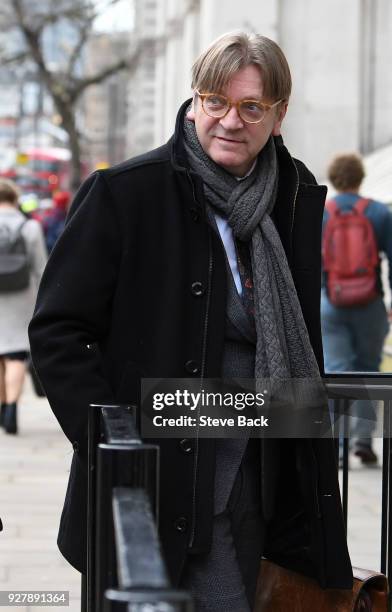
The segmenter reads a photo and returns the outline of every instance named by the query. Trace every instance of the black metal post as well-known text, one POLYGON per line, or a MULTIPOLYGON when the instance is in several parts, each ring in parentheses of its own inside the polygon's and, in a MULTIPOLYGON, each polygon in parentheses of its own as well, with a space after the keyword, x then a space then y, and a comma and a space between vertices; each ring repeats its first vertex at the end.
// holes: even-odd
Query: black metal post
POLYGON ((348 490, 349 468, 349 421, 350 401, 347 399, 342 400, 343 406, 343 464, 342 487, 342 500, 343 514, 346 533, 347 535, 348 509, 348 490))
POLYGON ((95 605, 94 612, 102 612, 104 595, 105 590, 116 585, 115 549, 112 508, 112 492, 114 487, 135 487, 144 488, 150 497, 152 509, 156 507, 158 494, 157 490, 158 482, 158 448, 153 445, 135 443, 128 446, 120 445, 99 444, 97 451, 96 517, 95 548, 95 605))
POLYGON ((81 612, 88 612, 87 607, 87 577, 85 574, 81 574, 81 612))
POLYGON ((388 506, 389 502, 389 479, 388 477, 390 469, 390 432, 391 426, 390 401, 384 401, 383 420, 383 449, 382 472, 382 509, 381 532, 381 572, 386 573, 387 568, 388 546, 389 510, 388 506))
MULTIPOLYGON (((391 442, 392 432, 392 417, 391 413, 392 403, 390 399, 386 403, 388 407, 389 419, 388 423, 389 427, 387 444, 388 460, 388 497, 387 520, 388 541, 387 546, 387 571, 386 575, 390 581, 392 574, 392 531, 391 527, 392 507, 392 446, 391 442)), ((391 607, 391 593, 389 599, 389 610, 391 607)))
POLYGON ((338 399, 330 399, 328 403, 332 404, 332 408, 333 424, 332 422, 333 430, 334 441, 336 461, 337 466, 340 466, 340 445, 341 429, 341 425, 340 420, 342 411, 341 408, 341 401, 338 399))
POLYGON ((88 419, 88 481, 87 524, 87 575, 85 580, 84 589, 82 584, 82 611, 90 612, 94 612, 95 574, 95 532, 96 512, 95 501, 96 495, 95 490, 96 486, 96 451, 100 436, 100 409, 96 406, 90 405, 88 419))
MULTIPOLYGON (((382 481, 382 513, 381 536, 381 572, 385 573, 390 581, 392 574, 392 531, 391 520, 392 516, 391 511, 392 505, 392 446, 391 442, 392 430, 392 416, 391 412, 392 404, 391 400, 386 400, 384 403, 383 443, 383 458, 382 481)), ((388 604, 388 612, 392 611, 392 598, 389 591, 388 604)))

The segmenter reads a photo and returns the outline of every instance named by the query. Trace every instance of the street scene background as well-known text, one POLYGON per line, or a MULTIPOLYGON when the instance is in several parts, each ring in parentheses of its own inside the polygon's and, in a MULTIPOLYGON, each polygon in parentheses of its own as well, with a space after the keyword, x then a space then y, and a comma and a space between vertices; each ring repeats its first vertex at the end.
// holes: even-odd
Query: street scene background
MULTIPOLYGON (((346 0, 343 12, 340 1, 268 0, 217 3, 212 0, 48 0, 6 0, 0 10, 0 176, 14 180, 21 189, 21 208, 42 222, 50 215, 58 192, 72 196, 84 178, 94 170, 107 167, 159 145, 170 137, 179 104, 190 95, 190 68, 199 51, 221 33, 234 29, 254 30, 277 41, 286 53, 292 72, 294 87, 282 135, 291 153, 306 162, 320 182, 326 182, 326 167, 332 156, 343 151, 355 151, 363 155, 367 174, 361 190, 367 196, 392 205, 392 74, 390 67, 392 44, 392 6, 389 0, 346 0)), ((80 610, 80 576, 61 556, 56 547, 58 523, 63 502, 72 450, 51 412, 46 399, 36 397, 29 377, 21 397, 18 436, 9 436, 0 429, 0 513, 5 529, 0 535, 0 589, 70 590, 70 612, 80 610)), ((350 457, 348 540, 354 566, 380 569, 381 468, 364 466, 356 457, 350 457)), ((381 370, 392 373, 392 334, 387 336, 381 370)), ((390 300, 387 278, 387 262, 383 262, 386 303, 390 300)), ((382 454, 382 441, 378 436, 373 445, 379 458, 382 454)))

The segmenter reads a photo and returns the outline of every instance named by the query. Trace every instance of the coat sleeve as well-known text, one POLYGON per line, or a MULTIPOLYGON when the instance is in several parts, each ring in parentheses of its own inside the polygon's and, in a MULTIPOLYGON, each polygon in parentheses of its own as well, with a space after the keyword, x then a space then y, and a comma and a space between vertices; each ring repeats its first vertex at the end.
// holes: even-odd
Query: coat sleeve
POLYGON ((116 285, 121 251, 119 236, 119 227, 109 190, 101 173, 96 173, 87 179, 78 192, 72 205, 66 227, 50 257, 41 281, 34 315, 29 327, 29 333, 33 363, 47 395, 50 404, 63 430, 73 445, 86 449, 88 404, 93 403, 115 403, 113 392, 103 372, 97 344, 105 336, 111 320, 111 304, 116 285))

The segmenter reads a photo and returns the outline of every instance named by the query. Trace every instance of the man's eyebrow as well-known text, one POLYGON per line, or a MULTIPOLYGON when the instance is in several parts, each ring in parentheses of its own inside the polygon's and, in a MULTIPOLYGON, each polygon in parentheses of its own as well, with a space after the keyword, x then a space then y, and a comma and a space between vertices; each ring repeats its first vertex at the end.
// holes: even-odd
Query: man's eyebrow
MULTIPOLYGON (((240 100, 253 100, 263 102, 263 97, 259 94, 261 93, 255 94, 251 94, 242 95, 237 99, 240 100)), ((207 91, 202 93, 212 93, 217 95, 221 95, 223 96, 231 99, 231 96, 221 91, 215 90, 207 91)))
POLYGON ((262 102, 263 100, 261 95, 245 95, 247 96, 242 96, 241 99, 248 100, 256 100, 262 102))

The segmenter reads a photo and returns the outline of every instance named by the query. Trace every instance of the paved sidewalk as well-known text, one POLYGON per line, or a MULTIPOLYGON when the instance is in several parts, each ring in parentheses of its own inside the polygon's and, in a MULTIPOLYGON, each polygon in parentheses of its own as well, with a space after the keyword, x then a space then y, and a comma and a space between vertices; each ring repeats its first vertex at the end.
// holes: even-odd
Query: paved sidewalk
MULTIPOLYGON (((348 498, 349 502, 348 513, 348 544, 353 566, 380 571, 381 529, 381 507, 382 473, 381 467, 366 468, 361 465, 359 459, 350 456, 349 485, 348 498)), ((382 439, 374 439, 374 447, 380 459, 382 459, 382 439)))
MULTIPOLYGON (((0 512, 4 525, 4 530, 0 535, 0 590, 70 590, 70 612, 80 612, 80 576, 61 556, 56 547, 57 528, 65 492, 72 448, 61 431, 45 400, 35 397, 28 378, 20 408, 20 432, 18 436, 9 436, 0 431, 0 512)), ((381 468, 364 469, 354 457, 350 460, 349 523, 348 536, 353 565, 370 569, 379 569, 381 498, 381 468)), ((0 609, 19 610, 32 612, 42 609, 56 611, 58 607, 22 607, 0 609)), ((382 440, 376 440, 376 448, 381 457, 382 440)))
MULTIPOLYGON (((59 427, 45 399, 38 398, 34 395, 28 378, 20 405, 19 417, 20 433, 16 436, 7 435, 0 429, 0 516, 5 530, 0 533, 0 590, 64 590, 70 592, 69 612, 80 612, 80 574, 64 560, 57 548, 56 542, 59 519, 64 498, 70 462, 72 457, 72 448, 59 427)), ((7 607, 0 610, 19 610, 33 612, 37 610, 55 611, 65 608, 48 606, 30 607, 7 607)))

